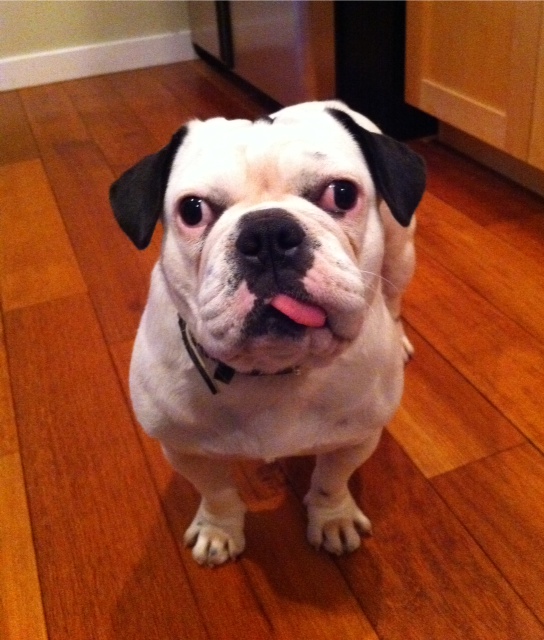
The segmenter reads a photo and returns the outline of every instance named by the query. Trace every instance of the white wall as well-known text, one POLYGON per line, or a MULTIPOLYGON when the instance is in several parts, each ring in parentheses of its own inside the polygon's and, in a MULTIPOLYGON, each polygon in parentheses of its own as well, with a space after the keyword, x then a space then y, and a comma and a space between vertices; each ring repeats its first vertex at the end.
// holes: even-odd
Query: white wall
POLYGON ((79 0, 33 0, 29 1, 0 1, 0 91, 43 83, 183 60, 193 57, 188 28, 187 2, 183 1, 79 0))

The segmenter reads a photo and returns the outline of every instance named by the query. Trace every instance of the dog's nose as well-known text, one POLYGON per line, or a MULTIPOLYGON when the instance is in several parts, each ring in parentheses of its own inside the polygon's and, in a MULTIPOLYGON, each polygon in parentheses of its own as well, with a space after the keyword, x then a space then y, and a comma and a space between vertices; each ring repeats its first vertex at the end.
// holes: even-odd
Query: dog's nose
POLYGON ((293 260, 298 254, 306 235, 302 227, 293 216, 283 209, 267 209, 247 214, 242 220, 240 232, 236 242, 236 249, 246 262, 257 265, 268 266, 273 263, 293 260))

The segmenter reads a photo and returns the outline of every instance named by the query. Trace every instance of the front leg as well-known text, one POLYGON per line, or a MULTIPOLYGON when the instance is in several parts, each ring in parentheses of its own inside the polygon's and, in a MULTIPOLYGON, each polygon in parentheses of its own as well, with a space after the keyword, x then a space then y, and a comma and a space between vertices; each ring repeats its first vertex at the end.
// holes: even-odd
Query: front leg
POLYGON ((183 454, 174 449, 164 446, 163 450, 168 460, 177 471, 193 484, 202 497, 200 505, 195 516, 184 537, 185 545, 193 547, 192 556, 200 565, 216 566, 235 559, 245 549, 244 522, 246 508, 239 496, 230 474, 229 463, 223 460, 183 454))
POLYGON ((317 457, 316 465, 312 477, 310 489, 304 500, 308 510, 308 540, 316 548, 323 548, 331 553, 338 555, 354 551, 360 546, 361 534, 371 534, 371 524, 369 520, 359 508, 352 497, 348 487, 349 479, 356 469, 369 457, 376 447, 382 430, 378 430, 364 444, 340 450, 317 457))

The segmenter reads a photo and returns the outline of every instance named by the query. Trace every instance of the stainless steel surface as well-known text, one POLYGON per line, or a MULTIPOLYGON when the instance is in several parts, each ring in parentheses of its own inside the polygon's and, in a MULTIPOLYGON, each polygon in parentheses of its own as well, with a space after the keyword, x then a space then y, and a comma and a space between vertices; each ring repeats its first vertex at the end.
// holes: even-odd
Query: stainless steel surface
POLYGON ((232 71, 281 104, 286 105, 308 100, 332 98, 335 94, 334 4, 332 0, 313 1, 303 0, 265 1, 261 0, 231 0, 216 11, 216 2, 189 1, 189 10, 193 42, 229 67, 234 62, 232 71), (221 45, 221 38, 225 28, 230 30, 231 39, 229 43, 230 55, 226 55, 225 44, 221 45), (227 3, 230 21, 224 14, 227 3), (217 13, 223 13, 218 25, 217 13))
POLYGON ((188 6, 192 41, 206 51, 218 59, 221 58, 220 44, 215 2, 198 0, 199 1, 189 1, 188 6))
POLYGON ((334 27, 332 2, 289 1, 235 1, 230 3, 231 20, 234 46, 235 72, 262 91, 282 104, 287 105, 302 101, 334 97, 335 88, 334 77, 334 27))

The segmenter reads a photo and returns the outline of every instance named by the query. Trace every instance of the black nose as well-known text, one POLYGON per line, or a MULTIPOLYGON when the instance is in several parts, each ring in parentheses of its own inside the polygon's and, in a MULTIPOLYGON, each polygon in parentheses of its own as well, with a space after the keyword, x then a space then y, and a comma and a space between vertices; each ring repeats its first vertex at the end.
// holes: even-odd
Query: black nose
POLYGON ((240 232, 236 242, 236 248, 240 256, 248 263, 256 265, 269 266, 273 264, 294 261, 298 254, 306 236, 304 230, 293 216, 283 209, 267 209, 247 214, 242 220, 240 232))

